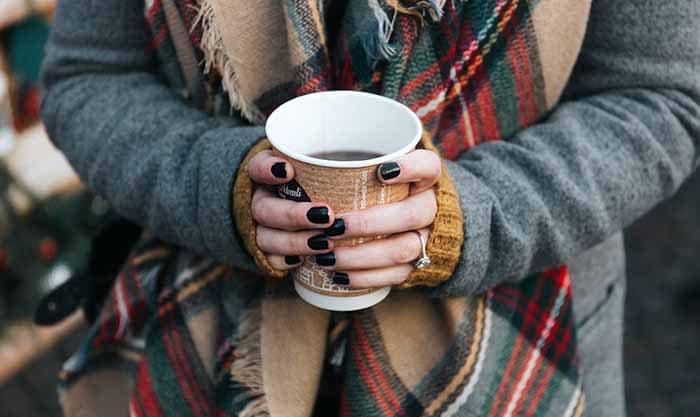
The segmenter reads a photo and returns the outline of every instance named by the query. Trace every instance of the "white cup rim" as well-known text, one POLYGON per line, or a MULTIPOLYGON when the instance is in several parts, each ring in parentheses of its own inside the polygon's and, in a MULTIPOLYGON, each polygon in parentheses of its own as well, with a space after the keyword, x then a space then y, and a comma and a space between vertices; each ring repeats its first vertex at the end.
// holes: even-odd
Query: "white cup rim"
POLYGON ((395 100, 375 94, 357 91, 343 90, 318 92, 296 97, 280 105, 268 118, 265 127, 267 138, 274 147, 283 154, 299 161, 318 166, 336 168, 359 168, 371 166, 394 160, 410 152, 416 147, 422 136, 422 124, 419 118, 410 108, 395 100), (278 116, 286 108, 305 100, 315 99, 318 95, 335 96, 352 96, 379 101, 399 109, 407 114, 416 131, 414 137, 402 147, 393 152, 372 159, 345 161, 316 158, 292 150, 274 136, 274 127, 278 116))

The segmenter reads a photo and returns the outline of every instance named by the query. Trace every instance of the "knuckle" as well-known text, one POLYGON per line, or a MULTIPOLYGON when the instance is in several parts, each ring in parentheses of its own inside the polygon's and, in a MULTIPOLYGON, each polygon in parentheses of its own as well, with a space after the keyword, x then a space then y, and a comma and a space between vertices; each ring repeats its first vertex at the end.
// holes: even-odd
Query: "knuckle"
POLYGON ((250 177, 256 180, 260 180, 262 176, 262 172, 263 158, 259 155, 251 160, 248 167, 248 172, 250 177))
POLYGON ((267 239, 268 235, 266 229, 263 228, 259 226, 257 227, 256 228, 256 244, 260 249, 265 250, 266 247, 267 249, 267 239))
POLYGON ((307 224, 308 222, 306 215, 308 210, 305 204, 300 204, 296 203, 294 209, 285 211, 286 221, 288 225, 299 225, 299 226, 307 224))
POLYGON ((433 167, 438 163, 440 162, 440 159, 437 153, 431 150, 426 149, 422 149, 421 152, 421 158, 423 159, 423 163, 431 167, 433 167))
POLYGON ((272 183, 271 173, 270 169, 273 161, 271 158, 271 154, 267 151, 265 151, 260 153, 251 159, 249 166, 249 176, 255 180, 259 182, 266 183, 272 183))
POLYGON ((408 236, 415 234, 411 232, 404 238, 399 240, 396 245, 393 253, 392 260, 395 264, 403 264, 410 263, 418 257, 420 250, 419 238, 412 236, 408 236))
POLYGON ((293 233, 288 233, 285 241, 285 245, 288 250, 292 253, 308 253, 309 249, 307 242, 308 237, 300 235, 293 233))
POLYGON ((268 218, 269 214, 269 207, 267 203, 265 198, 257 198, 259 199, 254 199, 251 205, 252 214, 253 218, 256 222, 265 224, 268 218))
POLYGON ((413 205, 414 206, 409 206, 407 210, 405 210, 405 220, 408 226, 408 228, 413 229, 420 227, 423 220, 423 215, 424 211, 419 206, 413 205))
POLYGON ((352 230, 354 235, 361 236, 367 236, 369 233, 369 225, 366 218, 361 215, 355 215, 345 220, 349 220, 349 225, 348 229, 352 230))

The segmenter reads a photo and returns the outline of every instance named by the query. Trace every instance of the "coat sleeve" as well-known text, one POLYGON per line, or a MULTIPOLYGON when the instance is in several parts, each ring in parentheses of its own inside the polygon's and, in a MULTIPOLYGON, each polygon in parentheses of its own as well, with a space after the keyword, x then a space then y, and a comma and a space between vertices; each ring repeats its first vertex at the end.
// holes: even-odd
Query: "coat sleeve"
POLYGON ((656 1, 593 0, 589 25, 580 56, 562 101, 547 119, 517 134, 509 140, 479 145, 447 165, 459 191, 464 217, 465 240, 459 264, 452 279, 430 292, 437 296, 473 294, 507 281, 513 281, 551 266, 561 264, 624 228, 662 200, 671 196, 698 165, 700 135, 700 2, 683 0, 656 1))
POLYGON ((250 268, 254 265, 237 238, 232 217, 232 187, 237 168, 248 149, 264 135, 263 128, 243 125, 236 117, 211 117, 191 107, 158 76, 144 17, 142 0, 66 0, 58 3, 42 75, 45 92, 41 112, 48 134, 90 188, 107 199, 118 213, 149 230, 162 239, 191 249, 196 252, 236 266, 250 268))

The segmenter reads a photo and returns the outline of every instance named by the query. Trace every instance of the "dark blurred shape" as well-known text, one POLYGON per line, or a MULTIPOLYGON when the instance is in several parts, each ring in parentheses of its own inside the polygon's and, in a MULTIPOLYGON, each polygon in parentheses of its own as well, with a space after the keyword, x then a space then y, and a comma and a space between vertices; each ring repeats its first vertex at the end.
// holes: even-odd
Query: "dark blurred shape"
POLYGON ((636 417, 695 417, 700 415, 700 309, 700 174, 696 173, 673 198, 663 203, 626 231, 626 244, 628 255, 628 289, 626 307, 625 362, 628 415, 636 417))
POLYGON ((96 319, 105 298, 110 290, 118 272, 141 234, 142 228, 122 218, 117 218, 105 225, 93 240, 90 259, 85 277, 87 281, 85 286, 86 290, 83 308, 86 317, 91 323, 96 319))
POLYGON ((80 307, 84 300, 86 291, 83 286, 85 279, 84 274, 78 273, 52 290, 42 298, 34 313, 34 322, 39 325, 46 326, 55 324, 66 318, 80 307))
POLYGON ((36 199, 0 162, 0 328, 19 318, 30 317, 41 296, 59 286, 78 272, 86 270, 91 239, 104 223, 113 221, 116 217, 99 198, 87 191, 55 196, 42 200, 36 199), (31 203, 29 211, 19 213, 8 195, 20 193, 31 203))
POLYGON ((64 319, 77 309, 82 308, 88 322, 94 322, 101 309, 102 304, 128 255, 141 234, 141 228, 127 220, 115 217, 103 225, 93 239, 87 264, 70 278, 44 296, 34 314, 34 322, 40 325, 52 325, 64 319))
POLYGON ((679 314, 686 316, 690 319, 693 318, 698 322, 700 322, 700 276, 695 278, 696 283, 691 284, 677 292, 675 299, 675 304, 679 314))

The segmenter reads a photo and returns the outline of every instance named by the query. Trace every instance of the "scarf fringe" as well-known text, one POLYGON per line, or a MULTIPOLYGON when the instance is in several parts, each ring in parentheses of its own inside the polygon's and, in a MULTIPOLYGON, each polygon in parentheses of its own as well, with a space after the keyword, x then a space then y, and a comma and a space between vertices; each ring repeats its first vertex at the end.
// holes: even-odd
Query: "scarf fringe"
POLYGON ((211 0, 200 0, 198 7, 197 16, 194 22, 193 27, 201 23, 202 33, 201 47, 204 53, 204 71, 207 75, 213 68, 217 70, 222 79, 222 88, 227 92, 232 109, 239 110, 244 117, 254 123, 262 123, 265 119, 264 115, 255 105, 240 94, 240 85, 231 60, 226 51, 222 35, 215 22, 214 9, 211 0))
POLYGON ((423 19, 426 15, 430 17, 431 21, 436 22, 442 18, 445 4, 447 0, 386 0, 391 7, 402 13, 417 16, 423 19))
POLYGON ((270 417, 270 413, 268 408, 264 391, 261 348, 261 337, 262 307, 260 303, 242 312, 240 319, 238 333, 234 341, 236 348, 236 356, 231 366, 230 372, 233 380, 246 388, 249 392, 234 398, 234 402, 245 403, 244 408, 239 412, 239 417, 270 417))
MULTIPOLYGON (((390 40, 393 30, 395 15, 391 19, 385 9, 380 4, 380 0, 367 0, 369 7, 374 15, 376 21, 377 27, 374 33, 368 33, 364 38, 362 43, 370 65, 382 59, 386 60, 395 56, 396 52, 395 48, 390 44, 390 40)), ((389 7, 396 12, 415 16, 421 19, 421 23, 427 17, 433 22, 437 22, 441 20, 444 14, 444 7, 448 0, 384 0, 389 7)), ((456 0, 461 2, 465 2, 468 0, 456 0)), ((455 0, 451 0, 453 5, 455 0)))
POLYGON ((428 14, 433 22, 437 22, 442 18, 443 14, 444 6, 447 0, 429 0, 425 1, 419 1, 416 6, 420 8, 428 14))
POLYGON ((375 62, 380 59, 388 59, 394 56, 396 52, 395 48, 390 45, 390 40, 393 29, 393 23, 384 9, 380 5, 378 0, 368 0, 368 5, 374 15, 376 20, 377 30, 373 33, 369 33, 362 40, 363 47, 370 63, 375 62))

